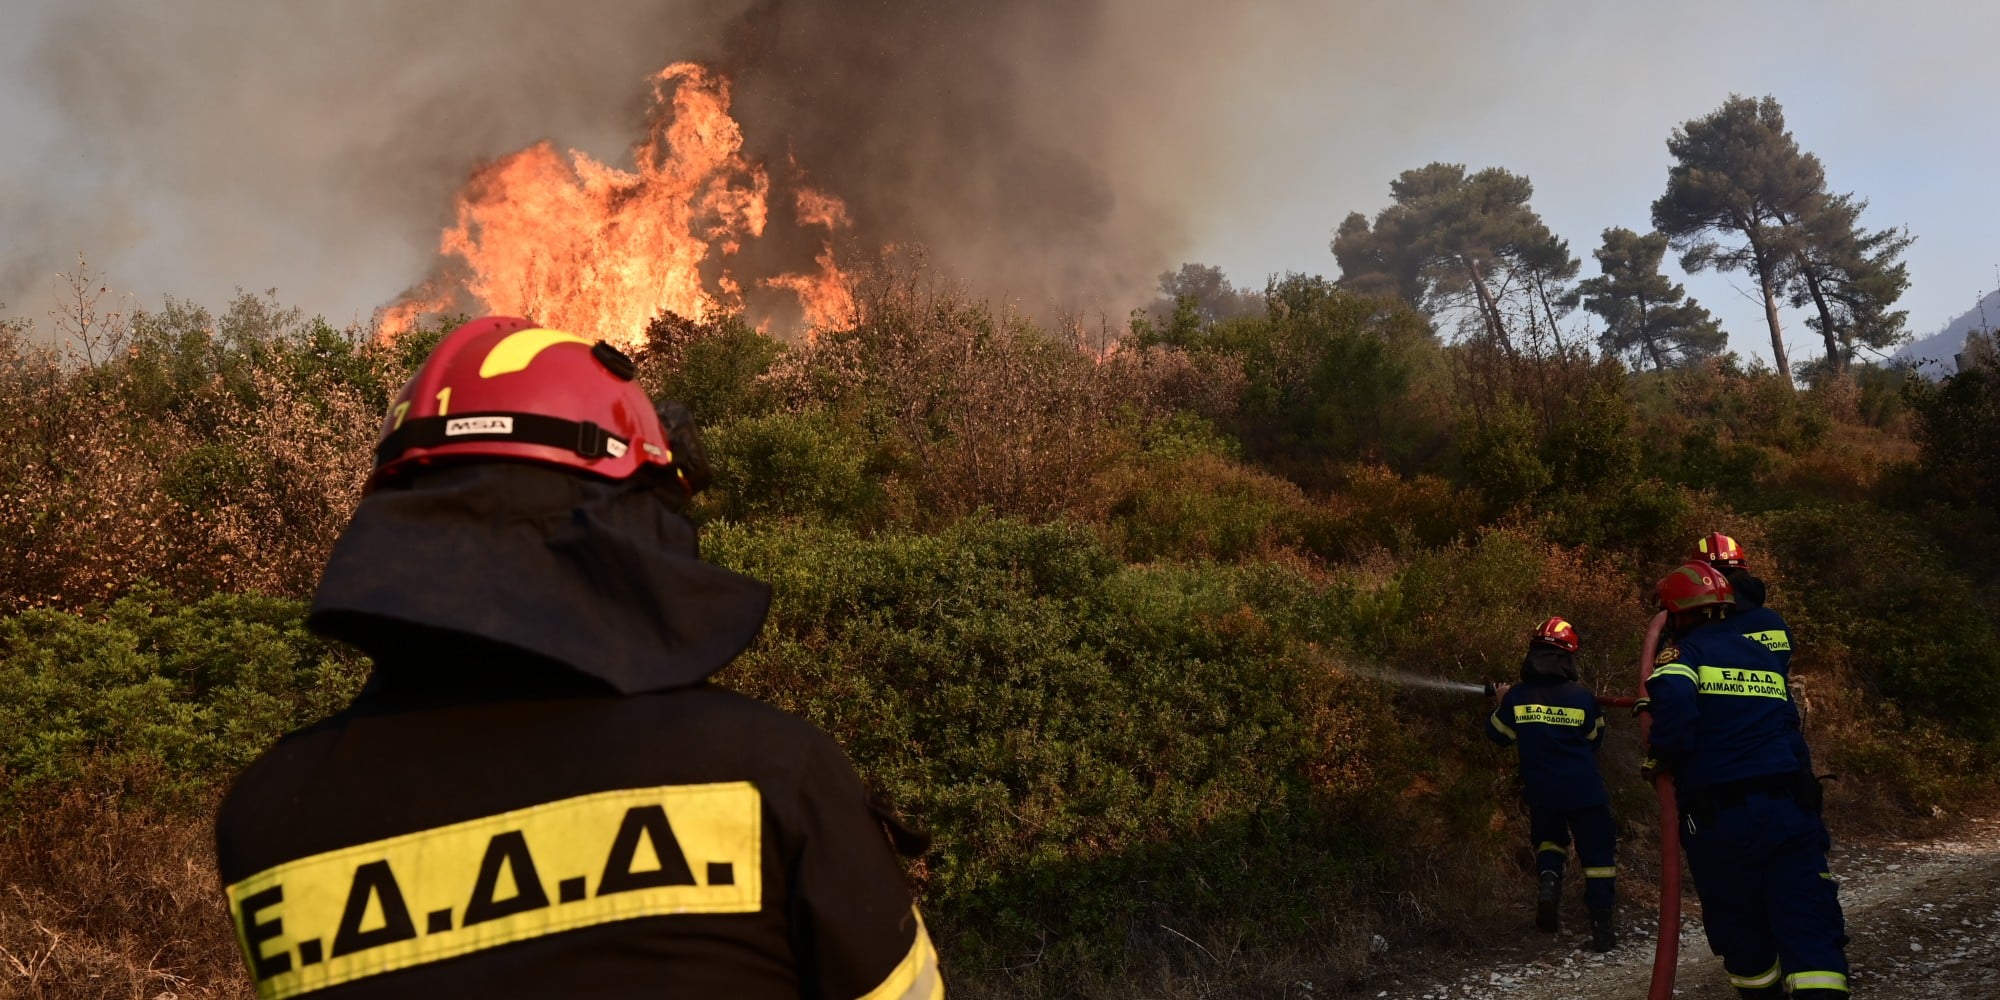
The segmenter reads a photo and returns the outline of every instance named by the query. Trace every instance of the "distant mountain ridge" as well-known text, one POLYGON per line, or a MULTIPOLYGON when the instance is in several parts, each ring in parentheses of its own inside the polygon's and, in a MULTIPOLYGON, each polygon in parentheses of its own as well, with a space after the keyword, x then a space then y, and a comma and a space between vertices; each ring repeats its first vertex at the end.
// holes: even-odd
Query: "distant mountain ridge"
POLYGON ((1976 306, 1952 321, 1937 333, 1917 339, 1895 353, 1894 358, 1919 363, 1927 375, 1949 374, 1956 370, 1954 355, 1962 350, 1967 334, 1974 329, 1989 328, 2000 324, 2000 289, 1984 296, 1976 306), (1935 367, 1925 362, 1935 362, 1935 367))

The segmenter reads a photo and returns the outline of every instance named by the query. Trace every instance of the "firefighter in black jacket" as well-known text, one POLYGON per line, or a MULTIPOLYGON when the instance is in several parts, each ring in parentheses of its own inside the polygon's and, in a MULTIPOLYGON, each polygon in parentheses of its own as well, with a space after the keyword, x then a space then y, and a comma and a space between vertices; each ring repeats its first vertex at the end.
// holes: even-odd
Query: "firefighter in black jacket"
POLYGON ((414 997, 942 997, 937 958, 890 844, 913 837, 872 801, 836 743, 808 722, 705 683, 761 630, 770 595, 765 585, 697 560, 694 526, 678 511, 707 476, 691 419, 675 404, 656 410, 616 349, 516 319, 485 317, 450 332, 389 408, 368 493, 332 552, 308 625, 367 651, 376 666, 362 693, 341 713, 286 738, 241 774, 217 815, 218 863, 241 946, 261 1000, 414 997))
POLYGON ((1593 949, 1602 953, 1615 948, 1615 824, 1595 756, 1606 724, 1593 693, 1579 684, 1575 656, 1581 646, 1574 628, 1563 618, 1550 618, 1536 629, 1521 667, 1521 683, 1508 687, 1488 720, 1487 735, 1500 744, 1518 746, 1538 869, 1537 922, 1542 931, 1557 931, 1562 878, 1573 833, 1585 880, 1585 901, 1590 913, 1593 949))

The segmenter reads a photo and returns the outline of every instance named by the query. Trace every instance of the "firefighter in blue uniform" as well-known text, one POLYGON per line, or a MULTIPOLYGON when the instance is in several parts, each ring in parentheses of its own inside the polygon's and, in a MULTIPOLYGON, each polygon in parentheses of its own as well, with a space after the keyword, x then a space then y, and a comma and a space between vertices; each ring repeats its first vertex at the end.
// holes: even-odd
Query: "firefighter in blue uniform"
POLYGON ((634 380, 636 365, 613 347, 513 318, 485 317, 451 331, 389 407, 366 495, 333 550, 307 620, 310 628, 363 649, 375 664, 365 688, 344 711, 284 739, 240 774, 217 812, 218 868, 259 1000, 369 1000, 424 997, 707 997, 932 1000, 943 996, 938 960, 895 855, 920 849, 921 839, 869 793, 833 739, 805 721, 705 682, 761 631, 770 597, 767 586, 697 559, 695 528, 680 510, 707 477, 692 419, 678 404, 656 407, 634 380))
MULTIPOLYGON (((1735 601, 1727 618, 1734 629, 1769 649, 1779 660, 1790 684, 1794 683, 1790 670, 1792 651, 1792 636, 1789 625, 1780 614, 1766 605, 1767 585, 1749 570, 1747 556, 1733 537, 1712 532, 1698 541, 1688 560, 1706 562, 1718 569, 1729 583, 1735 601)), ((1811 770, 1810 753, 1802 732, 1803 718, 1794 699, 1793 735, 1795 742, 1794 749, 1806 770, 1811 770)))
POLYGON ((1735 629, 1769 648, 1789 667, 1792 649, 1789 628, 1783 618, 1765 604, 1767 592, 1765 583, 1750 572, 1747 557, 1740 546, 1732 537, 1718 533, 1712 533, 1699 540, 1688 560, 1708 562, 1722 572, 1730 584, 1735 600, 1730 619, 1735 629))
POLYGON ((1576 657, 1580 644, 1575 630, 1565 619, 1551 617, 1535 630, 1520 669, 1520 683, 1507 687, 1487 722, 1487 736, 1502 745, 1517 745, 1530 816, 1530 839, 1536 852, 1538 876, 1536 902, 1538 928, 1552 933, 1558 929, 1562 879, 1573 834, 1585 881, 1584 898, 1590 914, 1593 950, 1604 953, 1615 948, 1615 824, 1596 760, 1605 722, 1593 693, 1579 684, 1576 657))
POLYGON ((1736 601, 1729 580, 1709 562, 1691 560, 1660 581, 1656 593, 1673 641, 1662 649, 1648 683, 1645 710, 1652 712, 1648 767, 1671 770, 1681 810, 1684 847, 1701 901, 1708 940, 1743 998, 1778 1000, 1788 985, 1794 1000, 1830 1000, 1848 995, 1844 924, 1836 888, 1825 858, 1829 838, 1820 816, 1820 786, 1805 759, 1785 661, 1767 645, 1744 634, 1730 614, 1736 601))

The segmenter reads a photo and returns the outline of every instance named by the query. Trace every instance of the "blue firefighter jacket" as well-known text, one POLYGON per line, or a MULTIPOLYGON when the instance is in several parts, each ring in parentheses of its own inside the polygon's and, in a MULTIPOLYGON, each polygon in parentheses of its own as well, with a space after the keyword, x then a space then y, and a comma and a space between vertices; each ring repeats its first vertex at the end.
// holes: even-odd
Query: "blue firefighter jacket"
MULTIPOLYGON (((1737 591, 1737 604, 1728 621, 1740 632, 1771 650, 1783 664, 1788 680, 1792 651, 1791 633, 1785 620, 1775 611, 1765 605, 1766 588, 1764 582, 1739 568, 1726 570, 1725 574, 1737 591)), ((1793 731, 1795 750, 1805 769, 1810 769, 1810 754, 1799 728, 1795 725, 1793 731)))
POLYGON ((1738 592, 1734 611, 1727 620, 1736 630, 1764 645, 1778 656, 1788 670, 1791 656, 1791 641, 1788 627, 1781 615, 1764 605, 1765 585, 1742 569, 1726 571, 1726 575, 1738 592))
POLYGON ((1534 808, 1566 810, 1604 804, 1609 800, 1595 757, 1606 724, 1592 692, 1574 681, 1536 677, 1510 687, 1488 720, 1487 735, 1497 743, 1518 746, 1523 780, 1529 805, 1534 808))
POLYGON ((1789 653, 1781 654, 1743 633, 1745 615, 1701 624, 1664 651, 1647 684, 1652 720, 1650 741, 1654 755, 1673 768, 1677 791, 1683 794, 1725 782, 1800 772, 1810 767, 1789 685, 1789 653))

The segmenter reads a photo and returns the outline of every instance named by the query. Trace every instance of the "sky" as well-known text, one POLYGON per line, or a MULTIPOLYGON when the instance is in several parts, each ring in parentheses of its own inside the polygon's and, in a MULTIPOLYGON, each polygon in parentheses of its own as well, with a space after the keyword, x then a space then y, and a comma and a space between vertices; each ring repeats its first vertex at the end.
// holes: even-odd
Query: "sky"
MULTIPOLYGON (((1999 130, 1991 127, 1991 65, 2000 40, 2000 3, 1775 0, 1754 3, 1557 0, 1529 3, 1097 0, 1079 29, 1039 0, 1023 0, 936 44, 980 46, 1000 70, 978 85, 1005 88, 1009 141, 1044 145, 1091 169, 1103 237, 1062 243, 1040 267, 1103 275, 1104 307, 1116 315, 1149 291, 1150 276, 1192 260, 1220 266, 1240 286, 1283 272, 1336 273, 1327 241, 1344 215, 1382 209, 1395 174, 1434 161, 1505 167, 1534 181, 1533 206, 1595 274, 1590 252, 1609 225, 1645 230, 1670 165, 1664 142, 1676 125, 1714 110, 1730 93, 1777 97, 1800 144, 1823 159, 1831 187, 1868 199, 1867 225, 1909 227, 1911 287, 1902 302, 1919 337, 1942 327, 2000 282, 1999 130), (1060 24, 1064 37, 1024 30, 983 44, 1018 9, 1022 23, 1060 24)), ((55 274, 81 253, 136 305, 155 308, 166 294, 219 306, 237 288, 265 290, 338 324, 362 320, 424 275, 459 180, 477 163, 543 137, 613 159, 634 134, 645 72, 674 59, 716 57, 729 16, 752 1, 618 0, 581 8, 523 0, 467 5, 358 0, 342 5, 216 0, 167 5, 131 0, 0 0, 0 298, 7 314, 47 320, 55 274)), ((1687 277, 1689 291, 1721 317, 1737 352, 1769 359, 1768 333, 1744 275, 1687 277)), ((1789 310, 1784 329, 1795 361, 1817 355, 1817 337, 1789 310)), ((973 228, 1004 225, 1011 213, 957 220, 973 228)), ((963 167, 969 185, 992 183, 976 163, 963 167)))

